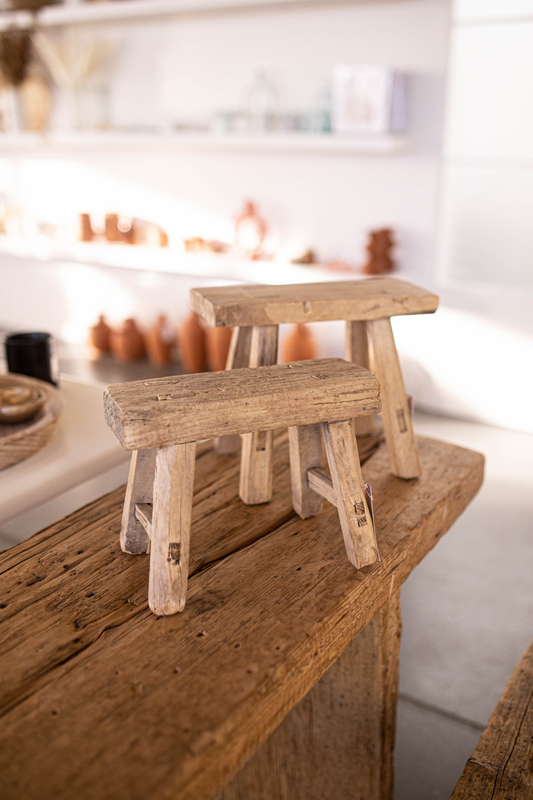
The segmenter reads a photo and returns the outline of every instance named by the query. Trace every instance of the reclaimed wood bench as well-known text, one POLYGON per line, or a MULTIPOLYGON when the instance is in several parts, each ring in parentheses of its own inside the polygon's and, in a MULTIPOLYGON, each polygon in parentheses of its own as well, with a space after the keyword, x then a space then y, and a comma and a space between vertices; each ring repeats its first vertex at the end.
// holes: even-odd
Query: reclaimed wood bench
MULTIPOLYGON (((294 508, 303 519, 320 513, 323 496, 337 507, 348 558, 356 568, 371 564, 379 557, 371 516, 363 484, 352 418, 379 411, 381 406, 378 380, 364 368, 340 359, 323 359, 268 367, 179 376, 111 385, 104 392, 104 409, 107 422, 125 448, 133 451, 123 515, 120 547, 129 554, 150 552, 149 605, 155 614, 172 614, 183 610, 186 600, 196 443, 225 433, 246 433, 258 430, 272 430, 282 425, 289 426, 291 474, 294 508), (322 471, 322 435, 324 441, 331 477, 322 471)), ((247 476, 246 464, 241 464, 240 497, 243 493, 242 475, 247 476)))
POLYGON ((533 800, 533 641, 516 667, 472 755, 468 761, 452 795, 452 800, 533 800))
MULTIPOLYGON (((420 466, 410 413, 390 320, 392 316, 431 313, 437 309, 438 297, 424 289, 401 280, 389 278, 275 286, 253 285, 191 289, 190 306, 212 327, 235 327, 226 368, 255 367, 275 364, 277 360, 279 325, 283 323, 301 323, 332 320, 346 320, 346 359, 362 366, 376 374, 381 383, 383 425, 393 474, 406 479, 420 476, 420 466)), ((270 440, 272 434, 255 432, 242 437, 242 449, 246 460, 248 476, 243 494, 244 501, 251 504, 265 502, 271 499, 271 446, 263 447, 264 438, 270 440)), ((356 420, 356 434, 367 434, 371 431, 372 416, 356 420)))
POLYGON ((275 435, 273 502, 252 509, 238 499, 239 463, 235 456, 221 456, 199 445, 197 450, 187 606, 182 614, 156 618, 147 607, 147 560, 122 554, 118 541, 125 490, 120 488, 0 555, 0 795, 3 800, 207 800, 337 800, 348 797, 381 800, 392 799, 392 755, 400 633, 399 590, 408 575, 441 538, 472 499, 482 482, 483 458, 477 453, 427 438, 417 440, 423 472, 419 481, 405 482, 390 475, 386 446, 381 446, 363 466, 363 476, 373 487, 376 498, 376 528, 382 561, 357 572, 345 559, 337 510, 327 504, 320 515, 303 521, 293 512, 286 433, 275 435))

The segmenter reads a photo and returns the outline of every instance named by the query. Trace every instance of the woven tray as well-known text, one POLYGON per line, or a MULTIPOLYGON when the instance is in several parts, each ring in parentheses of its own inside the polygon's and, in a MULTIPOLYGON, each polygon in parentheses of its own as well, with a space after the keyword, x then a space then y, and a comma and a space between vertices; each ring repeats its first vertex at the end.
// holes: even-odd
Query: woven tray
POLYGON ((21 375, 10 374, 6 375, 0 375, 0 388, 3 384, 16 382, 23 386, 40 389, 45 394, 45 403, 34 418, 17 424, 0 424, 0 470, 24 460, 42 448, 49 441, 63 407, 63 403, 59 391, 48 383, 21 375))

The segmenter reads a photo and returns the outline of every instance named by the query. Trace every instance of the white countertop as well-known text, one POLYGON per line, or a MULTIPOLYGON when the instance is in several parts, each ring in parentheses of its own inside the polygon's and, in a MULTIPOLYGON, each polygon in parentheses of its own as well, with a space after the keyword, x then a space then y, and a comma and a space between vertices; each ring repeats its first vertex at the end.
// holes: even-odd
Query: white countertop
POLYGON ((105 422, 103 411, 103 385, 63 375, 60 381, 60 390, 65 405, 50 442, 39 452, 19 463, 0 471, 0 524, 5 522, 129 460, 130 454, 122 448, 105 422))

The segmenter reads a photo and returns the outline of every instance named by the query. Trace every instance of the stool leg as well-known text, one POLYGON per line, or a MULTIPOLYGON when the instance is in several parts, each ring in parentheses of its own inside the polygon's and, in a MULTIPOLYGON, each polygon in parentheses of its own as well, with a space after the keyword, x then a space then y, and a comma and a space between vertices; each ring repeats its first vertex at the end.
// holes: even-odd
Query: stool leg
MULTIPOLYGON (((243 502, 251 505, 269 502, 272 498, 272 453, 273 431, 269 430, 245 434, 241 437, 242 441, 240 483, 239 493, 243 502)), ((270 366, 276 364, 277 360, 278 340, 278 325, 270 326, 256 326, 252 327, 249 367, 270 366)))
POLYGON ((147 553, 149 546, 149 539, 144 528, 135 515, 135 504, 152 503, 156 455, 157 449, 132 451, 132 454, 123 512, 120 539, 121 550, 130 554, 147 553))
MULTIPOLYGON (((365 321, 346 321, 345 359, 370 370, 370 358, 367 328, 365 321)), ((375 430, 374 415, 354 418, 355 434, 361 436, 372 434, 375 430)))
POLYGON ((392 474, 404 479, 417 478, 421 472, 417 446, 408 405, 400 366, 394 340, 390 319, 371 320, 367 323, 370 340, 372 370, 380 380, 382 397, 382 416, 392 474))
POLYGON ((154 486, 149 581, 149 607, 156 615, 169 615, 183 610, 186 598, 189 556, 189 547, 196 449, 196 442, 160 448, 157 451, 154 486))
POLYGON ((320 513, 322 506, 322 497, 308 487, 307 473, 310 468, 322 467, 322 445, 320 424, 312 424, 288 428, 289 435, 290 464, 293 508, 302 519, 307 519, 320 513))
POLYGON ((337 502, 337 507, 348 558, 357 569, 372 564, 379 558, 375 534, 364 493, 362 476, 354 430, 353 420, 328 423, 321 423, 330 471, 337 502))
MULTIPOLYGON (((250 360, 250 350, 252 326, 234 327, 226 364, 226 370, 248 367, 250 360)), ((233 454, 238 452, 241 444, 241 438, 238 434, 233 436, 220 437, 215 440, 215 448, 218 453, 223 454, 233 454)))

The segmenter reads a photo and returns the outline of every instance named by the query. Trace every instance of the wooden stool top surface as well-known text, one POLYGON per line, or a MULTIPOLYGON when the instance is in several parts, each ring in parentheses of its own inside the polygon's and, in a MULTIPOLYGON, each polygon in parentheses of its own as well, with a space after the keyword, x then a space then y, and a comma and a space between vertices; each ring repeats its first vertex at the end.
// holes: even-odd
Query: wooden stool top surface
POLYGON ((508 800, 513 797, 522 800, 533 800, 532 742, 533 738, 533 641, 520 660, 492 714, 486 727, 455 788, 451 800, 508 800))
POLYGON ((482 481, 483 456, 430 438, 419 439, 422 477, 408 482, 391 477, 385 445, 363 465, 363 477, 374 486, 377 537, 383 561, 358 572, 347 562, 336 509, 327 505, 319 516, 303 521, 293 513, 285 433, 277 437, 274 452, 274 500, 252 509, 238 500, 239 459, 200 450, 196 463, 188 603, 182 614, 159 618, 147 610, 148 556, 125 556, 118 545, 125 488, 117 490, 0 555, 0 794, 3 800, 210 800, 315 683, 445 533, 476 493, 482 481))
POLYGON ((336 421, 377 412, 381 409, 379 383, 374 375, 361 367, 341 359, 321 359, 267 367, 249 368, 122 383, 109 386, 104 393, 104 408, 107 422, 123 446, 129 450, 145 449, 255 431, 327 421, 336 421))
POLYGON ((334 320, 371 320, 399 315, 426 313, 434 312, 438 306, 438 296, 424 289, 401 280, 390 278, 375 278, 321 283, 282 285, 249 285, 191 289, 190 305, 204 320, 214 327, 254 326, 334 320))

